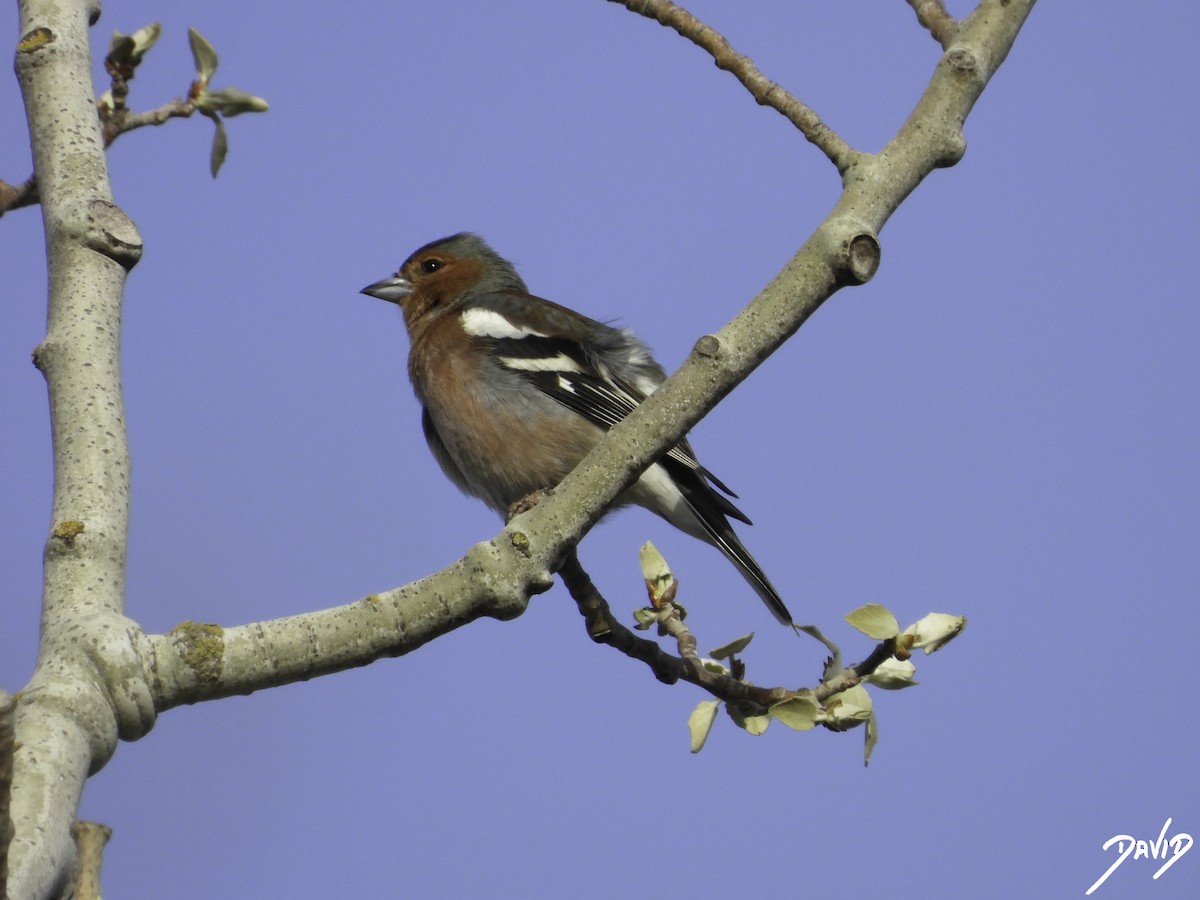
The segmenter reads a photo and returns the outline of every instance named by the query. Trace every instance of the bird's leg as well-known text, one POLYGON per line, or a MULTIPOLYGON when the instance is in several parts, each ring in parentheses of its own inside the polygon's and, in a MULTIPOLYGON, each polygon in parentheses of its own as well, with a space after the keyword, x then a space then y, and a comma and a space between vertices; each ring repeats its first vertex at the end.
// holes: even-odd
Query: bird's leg
POLYGON ((509 506, 506 516, 506 524, 512 521, 516 516, 533 508, 549 495, 550 491, 546 489, 538 489, 522 497, 509 506))

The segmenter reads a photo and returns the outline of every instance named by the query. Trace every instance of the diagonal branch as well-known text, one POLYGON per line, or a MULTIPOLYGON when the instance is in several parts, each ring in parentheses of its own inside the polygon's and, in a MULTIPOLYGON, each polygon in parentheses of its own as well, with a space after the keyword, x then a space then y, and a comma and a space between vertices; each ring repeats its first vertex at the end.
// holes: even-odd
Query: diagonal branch
MULTIPOLYGON (((568 554, 619 494, 802 325, 838 288, 869 281, 880 259, 876 233, 904 199, 934 168, 952 164, 963 151, 962 122, 1009 50, 1033 0, 983 0, 979 12, 964 22, 955 44, 939 64, 926 91, 904 125, 880 155, 864 157, 847 179, 841 199, 803 246, 756 298, 718 333, 700 338, 685 364, 613 429, 540 504, 514 518, 496 538, 473 549, 468 558, 418 583, 376 595, 346 606, 230 629, 192 627, 145 639, 144 659, 155 662, 149 690, 155 710, 303 679, 397 655, 479 616, 511 617, 519 614, 528 595, 547 588, 550 571, 572 572, 568 554), (371 630, 365 638, 354 628, 366 624, 371 630)), ((594 632, 612 632, 665 681, 706 679, 693 668, 663 658, 656 644, 622 632, 609 613, 598 607, 588 617, 594 632)), ((731 688, 735 702, 751 696, 731 688)))
POLYGON ((622 4, 631 11, 655 20, 664 26, 671 28, 710 54, 718 68, 730 72, 742 83, 759 104, 773 108, 784 116, 832 161, 840 173, 844 173, 855 161, 859 154, 822 121, 817 113, 785 89, 765 76, 749 57, 735 51, 726 38, 685 9, 668 0, 609 0, 622 4))

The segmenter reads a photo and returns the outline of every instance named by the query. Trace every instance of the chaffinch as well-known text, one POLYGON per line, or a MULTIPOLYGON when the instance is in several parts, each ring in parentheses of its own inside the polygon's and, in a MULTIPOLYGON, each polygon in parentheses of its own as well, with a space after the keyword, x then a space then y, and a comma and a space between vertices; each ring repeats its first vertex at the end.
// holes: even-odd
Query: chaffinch
MULTIPOLYGON (((555 487, 616 422, 620 421, 667 377, 646 346, 628 330, 614 328, 531 294, 513 266, 474 234, 461 233, 425 245, 410 256, 395 275, 365 287, 362 293, 400 305, 410 338, 409 375, 422 409, 423 432, 434 456, 450 480, 503 515, 512 504, 535 491, 555 487)), ((716 547, 734 564, 780 622, 791 625, 792 618, 780 596, 731 528, 729 517, 750 525, 750 520, 722 494, 737 496, 700 464, 685 439, 654 464, 618 499, 617 505, 636 504, 653 511, 683 531, 716 547)))

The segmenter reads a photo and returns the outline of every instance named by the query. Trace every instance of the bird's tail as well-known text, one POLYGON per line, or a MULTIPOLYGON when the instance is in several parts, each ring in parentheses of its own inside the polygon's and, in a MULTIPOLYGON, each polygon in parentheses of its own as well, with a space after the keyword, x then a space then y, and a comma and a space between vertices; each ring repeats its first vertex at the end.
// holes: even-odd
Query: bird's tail
MULTIPOLYGON (((729 521, 730 516, 751 525, 749 519, 725 497, 720 494, 694 472, 676 471, 674 481, 702 530, 694 533, 719 549, 735 566, 781 624, 793 626, 793 619, 780 595, 734 531, 729 521)), ((673 461, 665 460, 665 464, 669 467, 673 461)))
POLYGON ((734 565, 780 623, 789 626, 793 625, 793 619, 783 600, 756 561, 742 543, 727 521, 713 522, 693 506, 693 510, 697 515, 711 543, 719 549, 734 565))

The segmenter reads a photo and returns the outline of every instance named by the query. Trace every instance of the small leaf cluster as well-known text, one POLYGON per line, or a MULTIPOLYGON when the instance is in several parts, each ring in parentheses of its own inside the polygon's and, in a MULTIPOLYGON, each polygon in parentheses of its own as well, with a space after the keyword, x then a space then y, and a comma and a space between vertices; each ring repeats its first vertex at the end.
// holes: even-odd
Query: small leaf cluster
MULTIPOLYGON (((724 704, 727 713, 734 724, 754 736, 764 734, 772 719, 776 719, 794 730, 807 730, 824 722, 825 714, 810 690, 805 690, 771 706, 766 714, 747 715, 733 705, 724 704)), ((751 642, 755 634, 751 632, 710 651, 710 656, 701 661, 709 671, 743 680, 746 668, 745 663, 739 656, 751 642)), ((691 740, 691 752, 696 753, 703 749, 722 703, 719 699, 700 701, 689 717, 688 724, 691 740)))
MULTIPOLYGON (((218 55, 212 44, 193 28, 189 28, 189 42, 193 59, 195 75, 188 91, 186 101, 177 100, 154 113, 153 123, 157 124, 169 117, 186 117, 197 111, 213 121, 216 128, 210 154, 210 171, 215 178, 228 154, 228 139, 223 119, 250 112, 265 112, 270 107, 265 99, 233 87, 211 88, 210 84, 218 66, 218 55)), ((113 135, 145 122, 132 122, 126 108, 128 85, 147 52, 155 45, 162 32, 161 24, 154 22, 128 35, 114 31, 105 60, 105 69, 112 79, 112 87, 96 101, 103 117, 114 126, 113 135)))
POLYGON ((266 112, 269 104, 262 98, 233 87, 210 89, 209 84, 218 66, 218 57, 214 48, 196 29, 188 27, 189 41, 195 65, 196 78, 193 83, 191 96, 198 111, 213 121, 216 129, 210 155, 210 171, 215 179, 228 153, 228 140, 222 117, 231 117, 247 112, 266 112))
MULTIPOLYGON (((857 682, 819 702, 814 690, 802 690, 769 707, 765 715, 745 715, 729 704, 725 704, 728 715, 737 726, 755 736, 765 732, 772 718, 797 731, 809 730, 818 725, 834 731, 844 731, 866 724, 864 758, 868 763, 878 737, 878 727, 871 696, 864 685, 868 683, 884 690, 896 690, 916 685, 914 665, 909 658, 913 649, 920 648, 931 654, 961 633, 966 624, 965 618, 942 613, 931 613, 902 630, 892 612, 880 604, 867 604, 845 616, 851 625, 875 640, 891 642, 892 656, 857 682)), ((754 638, 752 632, 714 650, 702 664, 711 671, 743 679, 746 665, 738 656, 754 638)), ((713 699, 700 702, 688 717, 691 751, 695 753, 703 749, 723 701, 713 699)), ((832 653, 825 666, 823 681, 827 682, 841 675, 840 652, 827 641, 832 653)))

